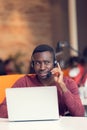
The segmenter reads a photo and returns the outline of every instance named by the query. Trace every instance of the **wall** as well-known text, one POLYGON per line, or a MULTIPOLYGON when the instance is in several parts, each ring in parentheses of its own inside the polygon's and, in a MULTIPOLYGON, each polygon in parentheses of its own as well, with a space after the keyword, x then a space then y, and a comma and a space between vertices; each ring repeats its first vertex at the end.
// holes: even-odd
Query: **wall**
MULTIPOLYGON (((26 1, 20 0, 10 0, 4 1, 6 0, 0 0, 0 58, 6 59, 8 57, 13 55, 13 56, 18 54, 19 53, 23 54, 18 62, 22 62, 21 61, 25 63, 24 65, 23 72, 26 72, 28 67, 31 55, 33 50, 35 46, 39 44, 46 43, 51 45, 55 48, 57 44, 58 41, 69 41, 69 36, 68 17, 68 0, 24 0, 26 1)), ((87 44, 87 40, 86 36, 87 32, 86 25, 87 21, 86 10, 87 1, 85 0, 78 0, 76 1, 77 11, 77 15, 78 33, 78 37, 79 49, 82 53, 82 51, 87 44)), ((65 49, 66 53, 65 51, 62 58, 68 58, 69 54, 69 50, 65 49)))
MULTIPOLYGON (((19 0, 11 1, 13 0, 4 1, 0 0, 0 57, 4 59, 5 59, 10 55, 14 55, 17 53, 22 53, 23 55, 21 58, 27 63, 24 65, 28 65, 32 51, 37 44, 48 43, 46 44, 51 44, 52 42, 52 35, 51 24, 50 5, 49 0, 36 0, 30 1, 32 0, 28 0, 22 1, 24 0, 19 0)), ((27 68, 26 66, 25 68, 27 68)), ((25 69, 24 71, 26 71, 25 69)))

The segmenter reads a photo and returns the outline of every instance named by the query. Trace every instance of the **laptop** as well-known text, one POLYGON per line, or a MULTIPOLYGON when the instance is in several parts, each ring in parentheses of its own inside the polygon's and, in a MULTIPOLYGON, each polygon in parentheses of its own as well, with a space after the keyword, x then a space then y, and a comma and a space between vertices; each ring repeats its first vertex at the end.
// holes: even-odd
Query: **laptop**
POLYGON ((59 112, 58 105, 57 90, 56 86, 52 86, 46 87, 47 86, 43 87, 43 86, 41 87, 34 87, 18 88, 7 88, 6 91, 6 99, 7 103, 8 117, 9 121, 33 121, 50 120, 55 120, 59 119, 59 112))

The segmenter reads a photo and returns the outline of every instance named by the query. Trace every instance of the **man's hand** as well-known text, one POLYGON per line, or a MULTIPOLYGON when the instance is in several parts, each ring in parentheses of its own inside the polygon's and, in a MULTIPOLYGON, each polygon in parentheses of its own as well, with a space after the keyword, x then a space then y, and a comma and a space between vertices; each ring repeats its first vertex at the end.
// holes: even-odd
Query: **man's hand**
POLYGON ((58 62, 57 65, 58 67, 53 68, 51 71, 52 74, 54 78, 54 80, 58 85, 59 87, 60 85, 61 90, 64 92, 68 91, 67 90, 66 86, 63 80, 63 71, 62 71, 60 66, 58 62))

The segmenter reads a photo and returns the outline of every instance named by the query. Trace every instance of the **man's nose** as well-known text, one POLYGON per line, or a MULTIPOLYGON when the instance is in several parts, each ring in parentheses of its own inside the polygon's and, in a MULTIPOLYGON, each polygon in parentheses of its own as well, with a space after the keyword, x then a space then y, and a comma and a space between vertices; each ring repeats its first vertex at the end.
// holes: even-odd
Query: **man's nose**
POLYGON ((45 65, 43 61, 40 65, 40 68, 43 69, 45 68, 45 65))

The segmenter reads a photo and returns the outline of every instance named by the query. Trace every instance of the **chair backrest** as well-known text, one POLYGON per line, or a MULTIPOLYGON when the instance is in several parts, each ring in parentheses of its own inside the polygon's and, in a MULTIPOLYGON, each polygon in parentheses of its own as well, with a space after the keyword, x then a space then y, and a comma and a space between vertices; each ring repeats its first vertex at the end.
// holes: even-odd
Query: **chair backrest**
POLYGON ((64 74, 64 76, 69 76, 69 74, 70 68, 67 68, 62 70, 64 74))
POLYGON ((16 80, 25 75, 26 74, 15 74, 13 75, 8 75, 0 76, 0 103, 2 103, 5 97, 5 90, 6 88, 10 88, 16 81, 16 80))

